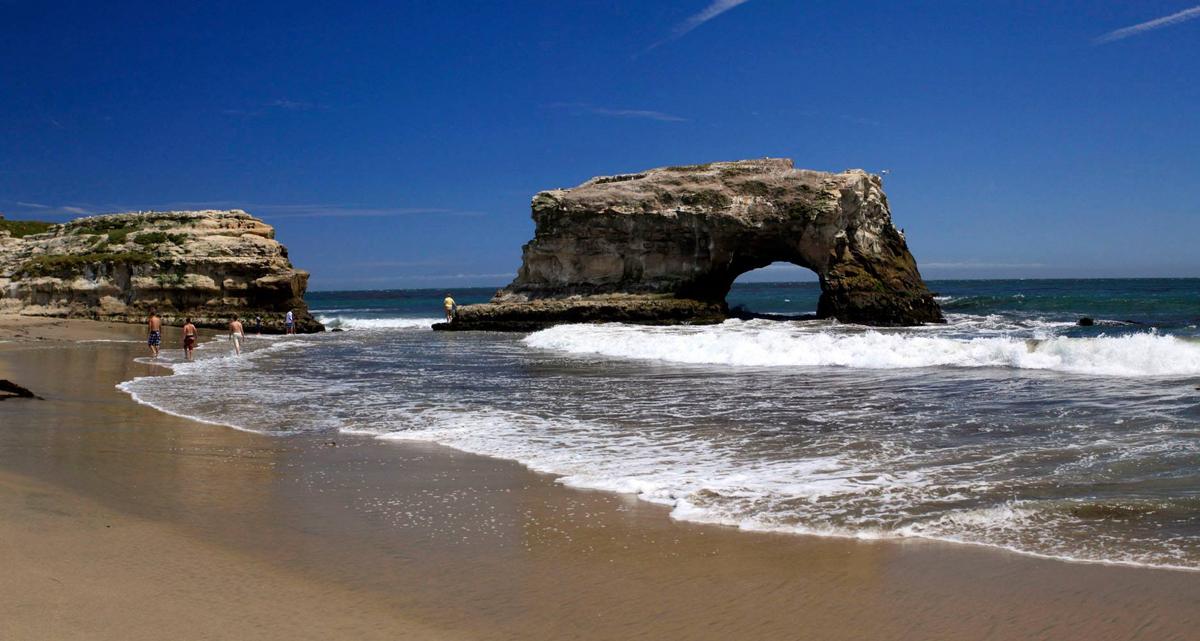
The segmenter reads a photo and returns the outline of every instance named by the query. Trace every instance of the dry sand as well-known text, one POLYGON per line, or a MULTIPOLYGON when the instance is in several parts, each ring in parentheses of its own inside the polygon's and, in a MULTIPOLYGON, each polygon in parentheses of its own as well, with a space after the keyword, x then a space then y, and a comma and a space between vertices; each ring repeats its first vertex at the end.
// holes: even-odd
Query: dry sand
POLYGON ((112 385, 121 380, 164 371, 132 361, 145 347, 134 343, 63 343, 69 337, 137 340, 142 329, 74 321, 11 323, 0 317, 0 360, 0 376, 28 386, 48 400, 0 402, 0 582, 0 639, 470 638, 475 639, 1117 639, 1178 640, 1200 638, 1200 573, 1065 563, 975 547, 927 542, 871 542, 753 533, 672 521, 665 510, 626 496, 570 490, 515 464, 426 445, 334 436, 272 438, 168 416, 134 403, 112 385))

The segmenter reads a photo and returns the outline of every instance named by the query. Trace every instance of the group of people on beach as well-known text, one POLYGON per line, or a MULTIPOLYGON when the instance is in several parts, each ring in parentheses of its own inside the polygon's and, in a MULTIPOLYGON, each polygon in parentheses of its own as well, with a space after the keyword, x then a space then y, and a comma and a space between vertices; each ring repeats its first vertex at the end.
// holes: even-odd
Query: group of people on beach
MULTIPOLYGON (((162 338, 162 328, 163 322, 156 309, 151 309, 147 323, 148 333, 147 344, 153 358, 159 358, 162 338)), ((182 346, 186 360, 191 362, 198 338, 198 331, 190 317, 186 317, 182 329, 182 346)), ((237 314, 233 314, 227 326, 229 340, 232 343, 235 355, 240 355, 245 337, 245 327, 237 314)), ((292 310, 287 310, 285 317, 285 334, 296 334, 295 316, 292 310)), ((256 316, 254 320, 256 333, 262 334, 262 316, 256 316)))
MULTIPOLYGON (((162 319, 158 314, 156 309, 151 309, 148 321, 148 335, 147 344, 153 357, 157 358, 160 354, 162 327, 162 319)), ((186 358, 190 360, 197 341, 197 329, 188 316, 182 329, 183 335, 182 344, 186 358)))
MULTIPOLYGON (((147 321, 148 333, 147 344, 153 358, 158 358, 160 354, 163 321, 156 309, 152 308, 147 321)), ((198 338, 198 331, 191 318, 186 316, 182 330, 182 346, 186 360, 191 362, 198 338)), ((233 314, 227 326, 229 340, 232 344, 235 355, 240 355, 245 337, 245 327, 237 314, 233 314)), ((448 292, 443 302, 447 322, 452 322, 457 313, 458 305, 448 292)), ((296 334, 295 314, 290 308, 286 313, 284 318, 285 334, 296 334)), ((256 316, 254 320, 255 333, 262 334, 262 316, 256 316)))

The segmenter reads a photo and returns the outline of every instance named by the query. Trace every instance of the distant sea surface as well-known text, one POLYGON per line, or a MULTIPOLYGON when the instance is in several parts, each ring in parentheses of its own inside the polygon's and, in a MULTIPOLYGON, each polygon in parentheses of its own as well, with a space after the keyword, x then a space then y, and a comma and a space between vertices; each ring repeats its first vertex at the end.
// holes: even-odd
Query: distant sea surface
MULTIPOLYGON (((931 281, 949 321, 945 326, 879 329, 820 321, 733 321, 705 327, 646 327, 617 324, 560 326, 528 335, 432 332, 446 291, 315 292, 306 297, 315 315, 338 332, 294 337, 250 337, 248 354, 235 359, 221 341, 204 345, 195 363, 181 363, 173 351, 162 361, 174 375, 130 380, 120 386, 137 400, 176 414, 282 437, 301 432, 353 432, 390 440, 432 441, 470 452, 511 459, 560 478, 566 485, 628 493, 671 507, 674 518, 760 530, 873 539, 926 537, 1069 560, 1200 569, 1200 279, 931 281), (1085 315, 1097 321, 1091 328, 1076 324, 1085 315)), ((735 285, 728 302, 756 312, 795 315, 815 312, 819 289, 815 282, 735 285)), ((486 301, 494 289, 449 290, 461 304, 486 301)))

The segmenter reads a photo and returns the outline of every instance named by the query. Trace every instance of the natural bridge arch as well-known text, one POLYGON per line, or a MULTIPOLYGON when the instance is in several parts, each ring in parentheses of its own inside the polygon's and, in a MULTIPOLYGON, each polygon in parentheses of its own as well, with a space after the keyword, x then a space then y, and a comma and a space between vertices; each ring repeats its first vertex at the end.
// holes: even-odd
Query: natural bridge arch
POLYGON ((857 169, 837 174, 794 169, 789 159, 763 159, 648 170, 640 173, 594 178, 576 188, 540 192, 532 201, 535 236, 524 248, 523 262, 516 279, 488 304, 462 308, 457 320, 441 329, 529 329, 560 322, 616 320, 651 323, 713 322, 726 318, 725 297, 738 275, 777 262, 791 262, 816 272, 822 289, 817 315, 873 325, 905 325, 943 321, 941 312, 922 280, 902 234, 893 225, 880 178, 857 169))
POLYGON ((787 262, 776 262, 762 268, 745 272, 737 277, 726 296, 725 301, 731 316, 742 318, 802 319, 814 317, 820 293, 819 282, 815 273, 808 269, 787 262))

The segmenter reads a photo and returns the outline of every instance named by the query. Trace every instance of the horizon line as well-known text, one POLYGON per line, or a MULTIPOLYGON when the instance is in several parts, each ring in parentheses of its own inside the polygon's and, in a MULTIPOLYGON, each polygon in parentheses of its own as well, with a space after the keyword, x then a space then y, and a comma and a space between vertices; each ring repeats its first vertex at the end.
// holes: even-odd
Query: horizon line
MULTIPOLYGON (((1147 280, 1200 280, 1200 275, 1194 276, 1126 276, 1068 277, 1059 277, 1049 276, 1008 278, 988 277, 936 278, 923 279, 928 282, 964 281, 1053 281, 1058 280, 1079 281, 1126 280, 1134 281, 1147 280)), ((502 288, 507 285, 459 285, 461 286, 423 287, 408 288, 395 287, 360 289, 308 289, 305 293, 381 292, 396 291, 440 291, 458 289, 481 289, 502 288)), ((819 281, 773 281, 735 282, 732 286, 769 285, 819 284, 819 281)))

